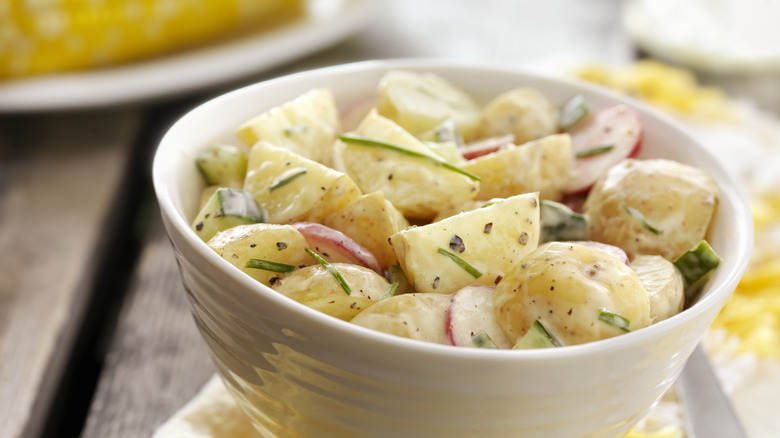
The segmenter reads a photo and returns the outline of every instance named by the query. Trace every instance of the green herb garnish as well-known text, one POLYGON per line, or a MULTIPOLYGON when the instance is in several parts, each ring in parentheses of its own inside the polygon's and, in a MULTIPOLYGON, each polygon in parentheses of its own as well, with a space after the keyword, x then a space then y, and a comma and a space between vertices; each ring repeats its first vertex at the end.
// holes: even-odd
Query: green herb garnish
POLYGON ((531 326, 524 336, 516 343, 513 349, 553 348, 562 346, 561 342, 554 336, 550 332, 538 318, 533 322, 531 326))
POLYGON ((475 278, 478 278, 482 276, 482 273, 471 265, 455 254, 446 250, 442 248, 438 248, 437 252, 448 257, 452 260, 459 266, 475 278))
POLYGON ((455 172, 462 174, 475 181, 481 181, 480 177, 472 173, 451 164, 438 158, 415 151, 396 145, 384 142, 366 138, 342 135, 337 138, 345 143, 381 148, 398 152, 405 155, 412 157, 425 159, 431 162, 455 172))
POLYGON ((297 172, 275 183, 269 187, 269 191, 273 191, 283 186, 288 184, 299 177, 307 173, 307 169, 302 169, 297 172))
POLYGON ((387 291, 385 292, 381 298, 381 300, 383 300, 391 297, 394 296, 399 286, 399 282, 398 281, 394 281, 389 287, 387 291))
POLYGON ((287 273, 293 271, 295 268, 295 266, 280 263, 261 259, 252 258, 246 263, 245 267, 248 268, 258 269, 280 273, 287 273))
POLYGON ((351 295, 351 290, 349 286, 344 278, 339 271, 328 262, 320 256, 308 248, 305 248, 306 253, 312 257, 332 275, 346 293, 347 295, 351 295))
POLYGON ((621 204, 622 208, 631 216, 639 222, 641 226, 648 230, 654 234, 658 235, 662 234, 662 231, 648 223, 641 213, 637 210, 627 206, 626 204, 621 204))
POLYGON ((589 157, 606 153, 614 149, 614 145, 602 145, 600 146, 596 146, 589 149, 578 152, 575 156, 577 158, 582 158, 589 157))
POLYGON ((626 318, 620 315, 606 310, 602 308, 603 309, 599 309, 599 314, 598 319, 608 324, 625 332, 630 332, 630 321, 626 318))

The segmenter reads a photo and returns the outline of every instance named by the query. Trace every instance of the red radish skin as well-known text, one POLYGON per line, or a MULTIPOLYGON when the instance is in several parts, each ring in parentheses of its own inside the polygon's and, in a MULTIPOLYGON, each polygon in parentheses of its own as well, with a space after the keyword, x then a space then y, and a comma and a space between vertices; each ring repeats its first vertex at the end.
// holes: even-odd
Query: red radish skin
POLYGON ((479 332, 484 330, 495 344, 500 348, 512 348, 511 344, 504 334, 495 317, 493 311, 492 295, 494 288, 486 286, 469 286, 454 292, 451 296, 451 301, 445 319, 447 334, 453 345, 467 347, 476 347, 472 341, 472 336, 479 332))
POLYGON ((494 137, 481 140, 468 144, 459 150, 460 151, 464 159, 469 160, 495 152, 503 147, 514 143, 515 139, 514 135, 510 134, 502 137, 494 137))
POLYGON ((367 98, 352 103, 340 113, 340 120, 343 132, 352 131, 356 129, 364 118, 376 105, 376 99, 372 98, 367 98))
POLYGON ((571 241, 563 243, 570 243, 577 244, 585 246, 601 251, 610 255, 616 258, 628 266, 631 264, 628 257, 624 250, 616 246, 595 241, 571 241))
POLYGON ((318 223, 300 222, 291 225, 303 235, 311 249, 330 263, 348 263, 364 267, 372 270, 381 275, 384 274, 380 264, 374 255, 368 250, 353 240, 345 234, 339 231, 318 223))
POLYGON ((570 180, 564 190, 564 195, 574 195, 587 193, 597 179, 611 167, 625 159, 635 157, 640 152, 643 136, 643 125, 637 113, 625 105, 619 104, 603 108, 589 116, 573 127, 569 132, 572 138, 572 144, 573 162, 570 180), (585 157, 577 158, 578 154, 606 145, 614 146, 608 152, 585 157))

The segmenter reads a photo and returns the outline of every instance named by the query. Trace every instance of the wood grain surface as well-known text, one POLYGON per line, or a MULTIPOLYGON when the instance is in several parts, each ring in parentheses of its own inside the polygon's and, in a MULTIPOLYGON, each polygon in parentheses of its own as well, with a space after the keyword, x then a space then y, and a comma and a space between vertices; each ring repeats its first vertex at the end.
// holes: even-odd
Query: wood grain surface
POLYGON ((114 199, 125 174, 125 163, 130 155, 138 124, 137 112, 129 111, 104 111, 95 113, 55 114, 30 117, 7 117, 0 120, 0 437, 37 437, 45 423, 50 403, 74 344, 76 333, 89 299, 86 286, 96 274, 94 256, 104 236, 114 199))
POLYGON ((215 370, 193 321, 170 243, 165 237, 158 211, 155 209, 151 227, 132 280, 111 345, 83 435, 83 438, 147 437, 180 407, 196 394, 215 370))

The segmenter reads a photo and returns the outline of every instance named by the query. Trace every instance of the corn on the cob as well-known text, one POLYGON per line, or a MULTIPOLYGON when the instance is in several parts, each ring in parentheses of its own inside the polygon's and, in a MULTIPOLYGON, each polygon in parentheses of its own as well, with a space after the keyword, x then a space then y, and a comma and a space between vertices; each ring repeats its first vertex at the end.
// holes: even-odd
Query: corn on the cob
POLYGON ((90 68, 136 60, 191 47, 244 32, 263 29, 301 14, 304 0, 1 0, 0 5, 0 80, 22 76, 90 68))

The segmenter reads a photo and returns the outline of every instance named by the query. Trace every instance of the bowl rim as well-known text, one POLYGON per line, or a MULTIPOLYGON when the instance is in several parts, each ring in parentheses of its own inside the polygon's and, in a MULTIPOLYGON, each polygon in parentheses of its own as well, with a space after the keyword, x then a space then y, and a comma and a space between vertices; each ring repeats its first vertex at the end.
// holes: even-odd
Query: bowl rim
POLYGON ((508 64, 429 58, 401 58, 397 59, 362 61, 307 70, 251 84, 226 93, 209 100, 188 111, 171 126, 160 141, 154 155, 152 168, 153 186, 169 234, 173 228, 199 259, 218 269, 252 293, 265 294, 266 298, 289 311, 297 313, 337 335, 342 343, 345 335, 352 342, 370 343, 382 348, 412 354, 421 354, 462 361, 536 361, 557 360, 587 355, 595 355, 618 349, 622 349, 659 336, 699 317, 720 301, 724 302, 736 287, 748 264, 753 245, 753 223, 745 190, 732 173, 681 123, 642 102, 597 85, 536 70, 508 64), (446 69, 490 73, 514 74, 520 77, 530 77, 584 90, 611 101, 626 103, 661 121, 698 148, 711 174, 717 173, 721 199, 728 198, 735 208, 733 228, 735 232, 734 238, 739 240, 729 272, 718 274, 723 279, 719 284, 710 286, 711 292, 679 314, 641 329, 603 340, 551 349, 511 350, 497 350, 449 346, 400 337, 359 326, 327 315, 281 295, 250 277, 222 258, 192 232, 182 213, 176 207, 170 192, 176 183, 164 172, 167 149, 175 148, 174 138, 177 132, 188 120, 245 94, 268 87, 274 87, 323 75, 357 71, 375 72, 396 69, 409 69, 424 70, 425 68, 446 69))

